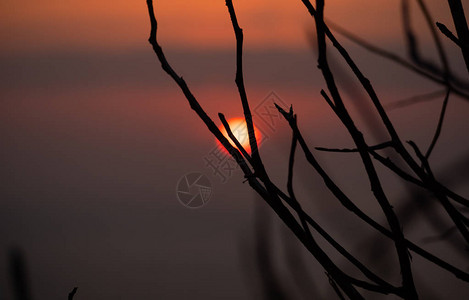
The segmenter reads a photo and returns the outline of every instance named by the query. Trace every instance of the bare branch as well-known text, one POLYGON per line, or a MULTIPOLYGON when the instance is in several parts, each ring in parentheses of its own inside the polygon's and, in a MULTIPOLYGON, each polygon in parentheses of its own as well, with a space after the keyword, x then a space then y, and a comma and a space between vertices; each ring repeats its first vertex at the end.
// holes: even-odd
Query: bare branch
POLYGON ((451 72, 448 61, 447 56, 439 36, 436 31, 433 19, 426 5, 424 0, 416 0, 423 14, 428 27, 430 31, 439 56, 440 61, 443 67, 442 74, 444 80, 449 86, 449 77, 451 72))
MULTIPOLYGON (((342 205, 366 223, 388 238, 394 239, 393 234, 387 229, 368 216, 353 203, 334 182, 322 168, 313 155, 306 143, 302 135, 292 117, 294 115, 284 111, 280 106, 276 105, 277 108, 282 114, 289 124, 294 133, 297 137, 299 143, 308 162, 318 173, 322 178, 325 184, 335 197, 342 205)), ((406 239, 405 241, 410 250, 442 268, 454 274, 458 278, 469 283, 469 274, 444 261, 423 249, 406 239)), ((289 201, 287 196, 279 190, 276 191, 285 201, 289 201)), ((311 225, 314 221, 307 215, 304 216, 311 225)))
MULTIPOLYGON (((436 83, 440 85, 446 86, 445 81, 441 78, 440 74, 436 76, 416 66, 400 56, 399 55, 374 45, 366 41, 354 34, 350 32, 335 23, 327 22, 332 29, 351 41, 369 51, 377 55, 387 59, 411 71, 436 83)), ((469 101, 469 93, 463 90, 468 88, 468 83, 455 78, 453 74, 450 78, 453 85, 451 87, 451 91, 469 101)))
POLYGON ((74 287, 72 291, 70 292, 68 296, 68 300, 73 300, 74 297, 77 291, 78 287, 74 287))
POLYGON ((170 65, 166 58, 162 49, 158 43, 157 38, 157 22, 154 11, 152 0, 147 0, 147 4, 151 27, 150 32, 149 42, 152 46, 155 53, 164 71, 176 82, 188 101, 191 107, 205 124, 210 131, 220 142, 240 166, 250 184, 259 194, 264 195, 267 193, 266 189, 258 181, 249 168, 238 149, 234 148, 221 132, 215 124, 202 108, 199 103, 190 90, 183 78, 178 75, 170 65))
POLYGON ((384 106, 388 111, 391 110, 403 107, 406 107, 411 105, 425 102, 430 101, 440 96, 442 96, 446 94, 447 87, 446 89, 431 92, 419 95, 414 96, 404 99, 393 102, 388 104, 384 106))
POLYGON ((265 179, 267 175, 260 156, 251 113, 244 84, 243 71, 243 32, 238 23, 232 0, 226 0, 225 2, 228 9, 233 28, 235 33, 236 41, 236 76, 235 80, 241 100, 248 132, 252 158, 253 158, 254 167, 259 176, 265 179))
MULTIPOLYGON (((413 158, 404 146, 392 123, 384 110, 369 80, 365 77, 346 51, 333 35, 325 24, 322 21, 319 25, 323 29, 325 34, 331 41, 334 46, 342 56, 360 82, 372 101, 375 107, 394 143, 394 147, 408 165, 418 176, 422 181, 425 187, 435 195, 442 204, 449 215, 454 215, 453 211, 455 208, 448 202, 444 191, 437 182, 434 177, 427 174, 413 158)), ((312 17, 314 17, 317 22, 316 11, 308 0, 302 0, 312 17)), ((466 235, 464 232, 463 235, 466 240, 466 235)), ((328 81, 327 77, 325 76, 326 81, 328 81)))
POLYGON ((345 298, 342 294, 339 288, 335 282, 332 276, 326 272, 326 276, 328 277, 328 281, 331 286, 336 294, 337 294, 338 298, 342 300, 345 300, 345 298))
POLYGON ((410 58, 418 66, 432 73, 433 74, 442 78, 445 86, 452 86, 456 84, 463 88, 467 89, 467 82, 457 78, 450 70, 446 54, 439 36, 436 31, 433 20, 427 7, 424 0, 417 0, 417 3, 423 15, 431 34, 438 53, 439 59, 442 65, 442 69, 436 65, 431 61, 427 60, 420 54, 418 41, 417 37, 414 33, 411 24, 411 17, 409 5, 409 0, 402 0, 401 3, 402 18, 406 39, 407 37, 407 46, 410 58))
MULTIPOLYGON (((321 70, 331 96, 322 90, 321 94, 346 128, 354 141, 356 148, 348 149, 336 149, 316 148, 317 150, 335 152, 355 152, 360 155, 373 193, 385 214, 390 230, 378 223, 358 208, 343 192, 322 168, 309 149, 299 130, 292 107, 288 113, 276 105, 292 129, 292 140, 289 159, 287 184, 288 196, 277 187, 269 178, 260 156, 243 76, 243 31, 239 25, 232 0, 225 0, 236 39, 236 82, 242 105, 252 152, 248 153, 233 134, 230 127, 223 114, 219 112, 219 117, 230 138, 237 147, 232 145, 202 108, 182 77, 170 66, 157 40, 157 23, 153 8, 153 0, 147 0, 151 26, 149 41, 163 69, 178 85, 194 111, 240 166, 251 186, 268 204, 322 266, 339 297, 343 297, 342 293, 352 299, 364 299, 356 288, 360 288, 384 294, 391 293, 407 299, 417 299, 417 293, 414 285, 408 250, 415 252, 427 260, 452 273, 459 278, 469 282, 469 274, 453 266, 424 250, 405 238, 399 220, 385 194, 373 162, 372 157, 404 179, 430 191, 436 196, 464 238, 469 243, 468 219, 451 204, 447 197, 468 206, 469 201, 454 193, 436 181, 429 165, 428 159, 440 135, 450 92, 461 95, 469 100, 469 94, 464 91, 468 84, 461 84, 451 73, 443 47, 434 27, 433 22, 423 0, 417 0, 430 27, 444 71, 424 64, 417 67, 395 55, 370 45, 353 36, 352 39, 375 52, 404 66, 423 76, 447 87, 446 96, 444 100, 435 134, 426 155, 422 154, 415 143, 410 142, 420 161, 421 165, 410 154, 404 146, 386 113, 372 85, 338 41, 324 22, 324 0, 316 0, 316 10, 309 0, 302 0, 316 23, 317 36, 319 53, 318 66, 321 70), (327 187, 342 205, 379 232, 393 241, 398 255, 402 278, 402 287, 395 287, 374 273, 344 248, 304 211, 295 195, 293 185, 293 171, 297 144, 299 144, 308 162, 321 177, 327 187), (390 136, 390 141, 372 146, 368 146, 363 135, 355 125, 344 104, 328 63, 326 47, 326 37, 332 42, 368 94, 390 136), (310 230, 310 226, 317 232, 336 250, 367 277, 371 282, 365 281, 349 276, 336 265, 316 241, 310 230), (409 174, 395 164, 388 158, 379 155, 377 151, 391 146, 407 164, 417 177, 409 174)), ((418 55, 415 38, 410 44, 411 49, 418 55)), ((409 28, 409 39, 414 38, 409 28)))
POLYGON ((448 89, 445 96, 440 113, 438 124, 432 140, 430 145, 425 155, 426 160, 428 160, 437 142, 441 132, 445 116, 446 110, 448 103, 450 91, 450 89, 448 89))
POLYGON ((236 147, 240 150, 243 155, 250 164, 253 165, 251 156, 250 156, 234 135, 225 117, 222 113, 219 113, 219 118, 221 121, 227 133, 231 140, 235 143, 236 147))
POLYGON ((469 30, 463 7, 461 0, 448 0, 448 2, 452 15, 454 23, 458 36, 462 53, 468 71, 469 73, 469 30))
MULTIPOLYGON (((345 148, 339 149, 333 148, 315 147, 316 150, 321 151, 330 152, 349 153, 355 153, 359 151, 357 148, 345 148)), ((383 143, 372 146, 368 146, 367 150, 369 151, 374 150, 378 150, 390 147, 393 147, 393 143, 390 141, 388 141, 383 143)))
POLYGON ((442 44, 439 36, 436 31, 433 20, 427 7, 424 0, 416 0, 423 13, 426 21, 431 33, 441 61, 443 68, 443 78, 447 84, 448 88, 442 106, 438 123, 437 128, 431 143, 425 155, 427 161, 440 135, 441 130, 446 111, 447 106, 449 98, 450 88, 451 84, 450 83, 449 78, 451 71, 448 62, 447 56, 442 44))
POLYGON ((325 33, 339 51, 344 57, 372 99, 375 106, 378 110, 383 121, 390 132, 393 140, 395 142, 397 134, 382 107, 368 79, 366 79, 341 45, 337 42, 324 23, 323 15, 324 7, 324 0, 316 0, 317 9, 316 11, 308 0, 303 0, 303 2, 314 18, 316 25, 319 56, 318 59, 318 66, 321 70, 329 90, 336 106, 336 113, 349 132, 359 150, 359 153, 368 176, 372 191, 380 206, 392 231, 395 238, 394 241, 399 260, 405 297, 416 298, 417 294, 413 280, 412 271, 406 245, 404 241, 404 236, 400 226, 400 223, 391 206, 382 188, 380 181, 367 150, 367 146, 362 134, 355 126, 343 103, 327 60, 325 33))
MULTIPOLYGON (((451 204, 444 193, 440 190, 436 190, 435 193, 439 200, 451 219, 457 227, 464 240, 469 244, 469 230, 465 224, 468 220, 451 204)), ((417 145, 412 141, 408 141, 408 143, 413 149, 420 160, 430 178, 434 180, 434 176, 426 158, 422 153, 417 145)))
POLYGON ((460 41, 459 40, 444 24, 437 22, 436 21, 436 25, 442 34, 443 34, 447 37, 458 46, 461 47, 460 41))
MULTIPOLYGON (((401 294, 400 288, 396 288, 378 276, 370 270, 351 254, 337 242, 316 222, 305 213, 296 199, 293 189, 293 174, 294 156, 298 140, 295 132, 293 132, 288 171, 288 181, 287 185, 290 199, 286 198, 285 199, 295 211, 297 211, 299 216, 303 221, 308 223, 330 244, 351 263, 355 266, 368 278, 381 286, 381 288, 373 287, 372 285, 368 285, 363 282, 358 282, 351 278, 350 279, 358 285, 367 286, 369 290, 374 290, 378 292, 386 294, 391 293, 399 295, 401 294)), ((293 120, 292 121, 296 123, 296 118, 290 109, 290 114, 293 120)))

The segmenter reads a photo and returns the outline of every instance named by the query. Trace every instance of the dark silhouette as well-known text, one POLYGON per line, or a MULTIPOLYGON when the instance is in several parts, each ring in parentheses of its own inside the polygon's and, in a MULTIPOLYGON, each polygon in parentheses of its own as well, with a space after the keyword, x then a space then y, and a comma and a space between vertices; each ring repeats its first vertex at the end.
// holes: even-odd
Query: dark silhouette
POLYGON ((10 250, 9 257, 9 267, 10 277, 11 283, 14 289, 15 295, 17 300, 28 300, 32 299, 31 296, 29 277, 27 264, 25 260, 23 252, 18 248, 14 248, 10 250))
MULTIPOLYGON (((321 165, 305 140, 297 123, 297 116, 291 106, 288 112, 277 105, 277 108, 292 129, 292 139, 288 171, 287 192, 283 192, 270 178, 265 168, 256 139, 252 117, 243 77, 243 31, 238 22, 233 2, 226 0, 226 4, 236 40, 236 82, 248 130, 251 154, 244 149, 231 132, 223 114, 219 112, 219 117, 235 147, 231 145, 196 99, 184 80, 169 64, 157 39, 157 23, 152 0, 147 0, 151 28, 149 41, 164 70, 177 83, 194 111, 240 166, 248 183, 265 201, 323 268, 332 289, 339 298, 363 299, 362 290, 383 294, 393 294, 404 299, 418 299, 418 290, 415 285, 411 259, 411 252, 455 275, 458 279, 469 282, 468 273, 421 248, 405 236, 401 219, 389 201, 377 170, 377 165, 383 166, 404 180, 431 195, 423 201, 431 201, 446 213, 447 221, 452 224, 449 233, 457 232, 464 246, 469 244, 469 221, 461 207, 469 208, 469 201, 443 185, 433 173, 430 158, 441 134, 450 97, 453 93, 469 99, 467 80, 457 78, 449 67, 447 55, 442 44, 436 25, 423 0, 416 1, 425 18, 438 53, 440 67, 434 63, 421 58, 416 37, 411 28, 407 0, 402 0, 402 12, 410 62, 385 50, 380 49, 341 29, 337 26, 330 27, 324 18, 324 0, 315 0, 315 6, 308 0, 301 1, 315 22, 318 57, 318 65, 327 89, 319 92, 350 135, 354 146, 341 149, 315 148, 321 151, 338 152, 344 155, 359 155, 369 186, 387 222, 386 226, 381 225, 357 206, 345 193, 321 165), (444 90, 438 92, 438 96, 444 96, 439 118, 429 147, 423 151, 413 140, 404 141, 398 133, 372 84, 330 29, 335 28, 360 45, 415 72, 419 75, 443 86, 444 90), (397 262, 390 262, 391 266, 398 268, 401 282, 397 285, 390 282, 356 257, 325 230, 302 207, 295 195, 293 184, 294 162, 298 144, 307 161, 322 179, 326 187, 345 208, 374 229, 381 236, 390 239, 394 246, 393 250, 397 256, 397 262), (329 41, 342 58, 344 64, 354 75, 356 80, 369 98, 369 103, 378 117, 387 137, 379 144, 369 145, 360 128, 356 125, 343 100, 342 93, 330 64, 328 45, 329 41), (318 234, 337 252, 361 273, 351 275, 335 262, 313 234, 318 234), (394 158, 386 157, 391 152, 394 158)), ((467 27, 461 2, 449 0, 449 4, 458 33, 458 37, 443 30, 461 49, 467 64, 469 55, 467 27)), ((265 294, 271 297, 272 293, 284 298, 284 292, 278 284, 275 274, 267 274, 265 280, 273 285, 265 294)), ((268 263, 268 256, 259 257, 259 265, 267 272, 274 272, 268 263)), ((262 250, 268 252, 268 240, 260 240, 261 248, 257 247, 257 253, 262 250)), ((413 193, 408 201, 414 201, 417 193, 413 193)), ((422 203, 423 208, 431 203, 422 203)))
POLYGON ((70 292, 68 296, 68 300, 73 300, 74 297, 76 293, 78 288, 76 287, 75 286, 71 292, 70 292))

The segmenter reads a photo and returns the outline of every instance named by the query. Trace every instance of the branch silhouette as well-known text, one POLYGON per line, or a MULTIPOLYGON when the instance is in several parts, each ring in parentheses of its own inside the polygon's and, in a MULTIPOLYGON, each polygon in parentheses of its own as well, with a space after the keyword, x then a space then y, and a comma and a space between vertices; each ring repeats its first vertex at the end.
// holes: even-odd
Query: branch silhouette
POLYGON ((469 74, 469 30, 463 6, 461 0, 448 0, 448 2, 456 30, 458 37, 459 45, 469 74))
MULTIPOLYGON (((147 0, 151 28, 149 41, 163 69, 178 85, 191 107, 214 136, 236 161, 250 185, 263 199, 323 268, 328 281, 339 298, 364 299, 358 288, 382 294, 393 294, 404 299, 418 299, 418 293, 414 280, 411 262, 410 250, 429 262, 453 274, 461 280, 469 282, 469 274, 423 249, 405 237, 400 220, 386 194, 374 163, 383 165, 404 180, 410 182, 431 193, 436 198, 467 244, 469 244, 468 218, 450 201, 469 207, 469 201, 443 185, 435 178, 429 162, 429 158, 441 134, 450 92, 469 99, 467 84, 459 81, 450 70, 447 57, 429 12, 423 0, 417 0, 432 34, 443 69, 421 62, 415 37, 410 27, 407 4, 403 1, 403 11, 409 46, 415 65, 396 55, 372 45, 335 25, 331 27, 369 50, 395 62, 445 87, 445 94, 437 126, 429 147, 424 155, 413 141, 407 143, 415 153, 410 153, 396 130, 370 81, 362 72, 351 56, 334 35, 324 20, 324 0, 316 0, 316 7, 308 0, 301 1, 315 22, 318 48, 318 65, 328 90, 319 92, 348 132, 355 145, 351 148, 333 148, 315 147, 320 151, 358 154, 367 176, 367 180, 375 199, 379 205, 389 228, 380 224, 358 207, 341 189, 321 165, 310 150, 298 126, 292 106, 288 112, 275 103, 276 108, 288 123, 292 133, 292 137, 288 163, 286 193, 281 190, 270 178, 262 160, 254 128, 252 115, 245 87, 243 72, 243 31, 239 24, 232 0, 225 1, 236 40, 236 75, 235 80, 248 130, 251 153, 247 152, 234 135, 223 113, 218 116, 234 146, 221 132, 199 103, 184 80, 169 64, 157 39, 157 23, 152 0, 147 0), (394 244, 401 276, 401 286, 394 286, 362 262, 332 236, 304 210, 295 193, 293 182, 295 158, 298 144, 309 164, 322 179, 324 184, 339 202, 343 206, 381 235, 390 239, 394 244), (327 47, 328 40, 338 52, 366 93, 389 136, 385 142, 370 146, 347 109, 328 60, 327 47), (313 236, 317 233, 368 280, 362 280, 343 271, 313 236), (397 155, 398 161, 404 163, 406 168, 377 152, 388 149, 397 155)), ((394 103, 394 107, 417 103, 418 97, 394 103)), ((442 91, 425 94, 425 98, 442 95, 442 91)), ((285 296, 279 285, 278 294, 285 296)), ((464 40, 459 37, 460 44, 464 40)))

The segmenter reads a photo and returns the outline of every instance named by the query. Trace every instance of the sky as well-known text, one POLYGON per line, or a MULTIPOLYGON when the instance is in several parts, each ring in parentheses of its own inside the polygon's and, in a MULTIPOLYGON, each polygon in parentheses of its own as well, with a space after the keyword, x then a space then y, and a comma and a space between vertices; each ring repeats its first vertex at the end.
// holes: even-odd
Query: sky
MULTIPOLYGON (((90 0, 74 1, 42 0, 23 6, 12 0, 4 0, 2 4, 1 36, 4 41, 2 52, 37 52, 57 50, 68 51, 122 51, 143 47, 148 33, 147 20, 143 17, 147 12, 145 1, 129 1, 123 0, 95 2, 90 0)), ((204 49, 231 49, 233 45, 233 33, 225 2, 220 0, 165 0, 156 2, 155 9, 161 28, 159 35, 164 47, 174 47, 204 49)), ((248 30, 246 36, 246 48, 277 49, 304 49, 306 31, 313 23, 300 1, 292 1, 242 0, 235 3, 240 24, 248 30)), ((378 1, 360 0, 351 2, 347 1, 333 0, 326 3, 327 14, 330 19, 368 38, 382 42, 401 39, 400 18, 394 18, 399 12, 399 4, 392 0, 378 1)), ((428 1, 433 11, 447 10, 444 1, 428 1)), ((444 14, 440 20, 452 28, 448 14, 444 14)), ((422 19, 416 19, 415 25, 419 27, 424 24, 422 19)))
MULTIPOLYGON (((188 299, 234 299, 259 297, 262 283, 260 262, 256 260, 256 221, 268 222, 274 245, 270 255, 278 260, 273 266, 295 298, 302 298, 291 277, 283 243, 287 240, 309 270, 321 270, 244 181, 239 170, 230 175, 215 174, 206 163, 218 145, 191 109, 177 87, 162 70, 148 42, 149 24, 145 1, 75 1, 41 0, 26 4, 11 0, 0 2, 0 129, 1 149, 0 270, 7 270, 8 256, 12 249, 21 249, 27 264, 33 299, 54 299, 66 296, 74 286, 79 286, 77 299, 188 299), (178 181, 190 172, 204 173, 213 187, 210 202, 200 209, 187 209, 177 200, 178 181)), ((265 139, 261 151, 268 169, 279 186, 285 186, 291 132, 278 115, 271 120, 262 114, 272 100, 293 106, 308 142, 313 146, 352 147, 351 139, 318 93, 326 85, 317 69, 313 22, 299 1, 242 0, 234 3, 245 38, 245 80, 255 122, 265 139)), ((234 36, 224 0, 167 0, 155 2, 160 41, 170 62, 185 79, 204 108, 216 120, 218 111, 230 118, 243 116, 234 80, 235 70, 234 36)), ((326 1, 326 18, 385 48, 406 55, 398 1, 326 1)), ((370 252, 365 241, 373 234, 339 206, 299 154, 295 182, 297 193, 310 213, 364 258, 370 252)), ((461 168, 468 159, 469 147, 466 131, 469 104, 456 96, 451 98, 444 130, 432 158, 435 174, 461 194, 468 195, 468 171, 461 168)), ((340 38, 374 85, 385 106, 413 95, 438 90, 437 86, 340 38)), ((378 205, 373 202, 359 161, 356 157, 316 153, 319 159, 347 193, 371 215, 383 221, 378 205)), ((441 98, 418 105, 388 111, 403 139, 412 139, 424 147, 429 144, 437 121, 441 98)), ((349 108, 370 143, 384 141, 383 131, 363 94, 337 56, 331 52, 332 63, 349 108)), ((467 287, 416 258, 414 263, 421 268, 416 280, 427 295, 437 298, 445 294, 456 300, 467 287)), ((378 169, 387 182, 385 186, 396 206, 403 209, 403 197, 410 188, 382 169, 378 169)), ((425 57, 435 59, 435 51, 422 16, 416 12, 412 23, 419 36, 425 57)), ((418 240, 433 230, 431 223, 419 214, 406 223, 407 233, 418 240)), ((427 1, 435 19, 453 28, 445 1, 427 1)), ((333 293, 321 271, 311 272, 317 297, 330 297, 333 293)), ((462 76, 466 75, 459 52, 449 42, 445 43, 454 72, 462 76)), ((464 262, 462 254, 448 255, 448 249, 437 244, 424 244, 428 249, 456 263, 464 262)), ((7 271, 0 273, 0 299, 13 299, 7 271)), ((392 269, 383 262, 377 267, 392 269)), ((390 278, 399 276, 391 271, 390 278)))

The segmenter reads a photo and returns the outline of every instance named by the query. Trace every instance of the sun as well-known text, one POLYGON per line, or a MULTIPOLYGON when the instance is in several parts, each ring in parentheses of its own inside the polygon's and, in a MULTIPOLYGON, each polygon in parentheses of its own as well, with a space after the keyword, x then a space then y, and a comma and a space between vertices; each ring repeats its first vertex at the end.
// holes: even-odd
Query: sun
MULTIPOLYGON (((246 123, 244 118, 232 118, 227 121, 232 132, 243 148, 249 153, 251 153, 248 131, 246 123)), ((231 140, 228 134, 223 125, 220 125, 219 128, 221 132, 229 141, 234 147, 236 147, 235 143, 231 140)), ((258 146, 262 138, 260 131, 254 125, 254 130, 258 146)), ((218 146, 226 151, 219 141, 217 139, 218 146)))

